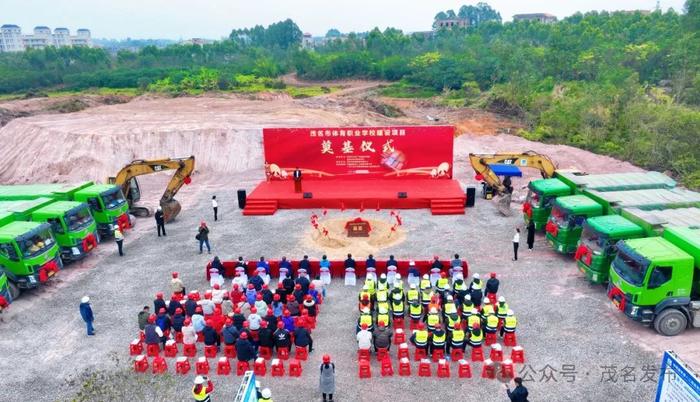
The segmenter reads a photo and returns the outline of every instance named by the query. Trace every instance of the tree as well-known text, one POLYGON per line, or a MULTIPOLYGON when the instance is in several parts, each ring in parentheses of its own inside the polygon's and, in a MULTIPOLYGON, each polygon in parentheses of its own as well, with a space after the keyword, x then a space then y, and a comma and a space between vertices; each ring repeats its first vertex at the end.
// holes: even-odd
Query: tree
POLYGON ((459 9, 459 17, 469 19, 469 26, 475 27, 486 22, 491 21, 499 23, 502 21, 500 13, 493 9, 486 3, 480 1, 476 6, 464 5, 459 9))
POLYGON ((336 28, 332 28, 328 30, 325 36, 327 38, 338 38, 342 36, 341 32, 337 29, 336 28))

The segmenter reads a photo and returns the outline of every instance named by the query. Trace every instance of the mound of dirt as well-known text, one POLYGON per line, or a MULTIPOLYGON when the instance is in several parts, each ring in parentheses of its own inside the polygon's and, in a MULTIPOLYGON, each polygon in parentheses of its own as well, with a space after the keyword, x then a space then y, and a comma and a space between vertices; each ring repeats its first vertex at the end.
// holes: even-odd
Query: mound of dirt
POLYGON ((318 251, 326 255, 331 259, 344 259, 348 253, 360 255, 377 254, 382 249, 399 244, 406 239, 406 232, 400 225, 395 231, 391 230, 393 222, 375 219, 367 219, 372 229, 369 237, 348 237, 344 226, 349 219, 341 218, 332 218, 320 221, 318 230, 311 227, 304 235, 303 240, 304 246, 318 251), (323 228, 328 231, 324 234, 323 228))

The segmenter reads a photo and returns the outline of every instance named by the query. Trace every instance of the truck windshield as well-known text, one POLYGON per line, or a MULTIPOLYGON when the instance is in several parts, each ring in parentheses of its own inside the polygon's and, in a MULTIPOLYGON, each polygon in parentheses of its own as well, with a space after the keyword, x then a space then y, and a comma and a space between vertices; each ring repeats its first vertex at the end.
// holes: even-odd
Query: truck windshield
POLYGON ((601 234, 596 231, 590 226, 586 224, 583 228, 581 236, 581 242, 586 246, 593 252, 597 254, 601 253, 607 246, 609 241, 608 237, 601 234))
POLYGON ((554 206, 551 213, 551 218, 554 223, 558 226, 563 228, 568 227, 569 223, 569 218, 568 213, 563 210, 558 206, 554 206))
POLYGON ((49 249, 54 245, 55 241, 50 231, 50 227, 42 225, 42 226, 31 231, 15 239, 24 258, 31 258, 40 255, 49 249))
POLYGON ((616 273, 626 281, 635 286, 642 286, 646 272, 649 262, 640 257, 634 256, 622 249, 619 249, 617 256, 613 261, 612 266, 616 273))
POLYGON ((529 189, 525 202, 530 204, 534 207, 540 207, 539 203, 541 198, 540 194, 535 191, 531 189, 529 189))
POLYGON ((65 222, 70 232, 81 230, 88 226, 92 224, 93 219, 86 204, 81 206, 74 208, 66 213, 64 217, 65 222))
POLYGON ((123 193, 118 187, 114 187, 116 188, 103 192, 101 195, 104 204, 107 209, 114 209, 122 205, 126 202, 123 193))

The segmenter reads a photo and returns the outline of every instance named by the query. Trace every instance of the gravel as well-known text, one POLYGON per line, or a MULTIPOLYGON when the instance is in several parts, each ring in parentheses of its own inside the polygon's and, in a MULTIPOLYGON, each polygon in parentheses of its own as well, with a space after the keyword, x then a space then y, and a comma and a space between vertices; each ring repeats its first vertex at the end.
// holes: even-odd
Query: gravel
MULTIPOLYGON (((309 229, 310 211, 279 211, 271 217, 243 217, 234 204, 236 187, 216 188, 221 220, 213 223, 209 204, 214 186, 204 189, 185 206, 177 221, 167 226, 168 237, 157 238, 152 220, 139 220, 134 233, 127 234, 124 258, 118 257, 114 243, 101 244, 96 255, 60 273, 50 286, 23 296, 12 305, 1 324, 0 389, 5 390, 4 401, 52 401, 72 398, 78 387, 65 381, 83 370, 115 370, 110 355, 116 355, 125 365, 129 364, 128 344, 137 334, 136 315, 158 290, 168 290, 170 271, 178 270, 188 289, 205 289, 203 266, 215 254, 226 260, 241 254, 249 258, 298 257, 306 253, 318 258, 322 250, 301 250, 302 233, 309 229), (87 293, 92 298, 97 336, 87 337, 78 312, 79 299, 87 293), (211 228, 212 255, 198 255, 194 238, 197 223, 206 218, 211 228)), ((523 241, 520 262, 511 262, 513 228, 522 223, 519 214, 501 218, 493 203, 481 200, 463 216, 431 216, 427 210, 402 211, 407 240, 376 254, 379 259, 394 253, 397 259, 426 259, 437 253, 446 259, 456 251, 469 262, 470 273, 499 272, 501 291, 518 317, 518 340, 525 350, 527 370, 534 380, 526 383, 532 400, 583 401, 609 400, 611 394, 624 401, 651 400, 659 373, 652 373, 650 381, 642 381, 643 366, 658 365, 662 351, 645 349, 631 342, 625 334, 624 318, 608 304, 603 287, 589 285, 581 278, 572 260, 549 252, 542 236, 538 236, 534 251, 528 252, 523 241), (569 383, 561 372, 564 365, 574 365, 575 378, 569 383), (615 366, 615 378, 603 377, 603 366, 615 366), (625 366, 634 368, 635 380, 621 374, 625 366)), ((473 364, 474 379, 457 379, 456 363, 452 365, 452 379, 380 377, 377 360, 372 362, 373 379, 358 380, 354 333, 357 291, 335 281, 330 287, 314 334, 314 349, 300 379, 263 377, 262 384, 272 389, 275 401, 318 401, 318 368, 322 354, 329 353, 337 366, 337 401, 400 400, 506 400, 500 381, 478 379, 481 365, 473 364)), ((214 376, 216 401, 230 399, 240 382, 236 376, 221 378, 214 376)), ((177 377, 175 396, 152 399, 190 401, 191 377, 177 377)), ((258 173, 247 172, 235 180, 250 192, 258 173)), ((356 217, 358 211, 332 212, 335 217, 356 217)), ((386 212, 363 212, 367 218, 382 218, 386 212)), ((170 360, 170 371, 174 373, 174 361, 170 360)), ((640 326, 635 331, 650 331, 640 326)))

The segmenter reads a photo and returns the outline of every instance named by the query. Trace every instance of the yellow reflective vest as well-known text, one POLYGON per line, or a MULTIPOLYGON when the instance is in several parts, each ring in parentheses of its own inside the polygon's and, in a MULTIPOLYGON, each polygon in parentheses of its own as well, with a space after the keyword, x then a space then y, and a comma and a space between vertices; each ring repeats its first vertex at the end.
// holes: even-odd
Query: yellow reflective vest
POLYGON ((421 303, 426 305, 429 304, 432 297, 432 291, 431 289, 428 289, 421 291, 421 303))
POLYGON ((407 300, 409 303, 413 301, 420 301, 420 294, 418 290, 416 289, 409 289, 407 292, 407 300))
POLYGON ((383 302, 388 300, 388 292, 385 290, 378 290, 376 293, 376 300, 379 302, 383 302))
POLYGON ((421 290, 429 289, 433 287, 432 286, 431 283, 429 279, 422 279, 419 286, 421 290))
POLYGON ((371 329, 373 324, 372 315, 370 314, 361 314, 359 319, 360 325, 361 328, 362 324, 367 324, 369 330, 370 329, 371 329))
POLYGON ((483 336, 483 331, 479 330, 477 334, 477 331, 472 331, 470 337, 469 341, 474 345, 480 345, 482 344, 484 335, 483 336))
POLYGON ((447 278, 442 278, 438 279, 436 285, 439 290, 443 291, 448 289, 449 287, 449 279, 447 278))
POLYGON ((440 324, 440 318, 438 314, 434 314, 430 313, 427 317, 427 325, 430 327, 434 327, 440 324))
POLYGON ((486 323, 486 328, 494 331, 497 329, 499 320, 497 316, 493 314, 489 314, 491 315, 487 316, 486 323))
POLYGON ((378 314, 376 320, 377 325, 378 323, 383 321, 386 327, 390 325, 390 316, 387 314, 378 314))
POLYGON ((458 315, 457 317, 456 315, 456 319, 453 319, 451 315, 448 315, 446 318, 447 325, 448 329, 453 330, 459 323, 460 325, 461 320, 458 315))
POLYGON ((481 314, 483 317, 487 317, 490 314, 494 314, 494 309, 492 305, 490 304, 485 304, 482 306, 482 310, 481 314))
POLYGON ((497 308, 497 313, 496 313, 499 318, 505 318, 509 309, 509 307, 507 303, 502 303, 504 304, 498 303, 497 308))
POLYGON ((515 316, 506 316, 504 322, 504 331, 509 332, 514 332, 516 328, 517 324, 517 320, 515 316))
POLYGON ((401 302, 396 302, 392 303, 392 312, 397 316, 399 312, 402 316, 404 313, 404 306, 403 301, 399 301, 401 302))
POLYGON ((477 315, 472 315, 468 317, 467 322, 469 328, 473 328, 476 324, 480 324, 481 322, 481 318, 477 315))
POLYGON ((195 393, 196 384, 192 389, 192 393, 195 400, 195 401, 204 402, 209 402, 210 400, 210 396, 211 395, 207 394, 206 389, 207 389, 206 384, 203 384, 201 388, 199 393, 195 393))
POLYGON ((426 330, 417 330, 415 333, 415 342, 417 346, 423 346, 427 345, 429 334, 430 333, 426 330))
POLYGON ((421 305, 413 306, 415 305, 409 305, 409 315, 414 319, 418 319, 421 317, 423 309, 421 305))
POLYGON ((464 342, 465 336, 465 331, 461 329, 457 329, 452 332, 451 341, 451 343, 455 345, 459 345, 464 342))
POLYGON ((444 346, 446 342, 446 333, 444 332, 443 331, 442 335, 433 334, 432 340, 432 344, 439 347, 444 346))
POLYGON ((457 313, 457 309, 454 303, 446 303, 444 307, 444 313, 447 315, 455 313, 457 313))

